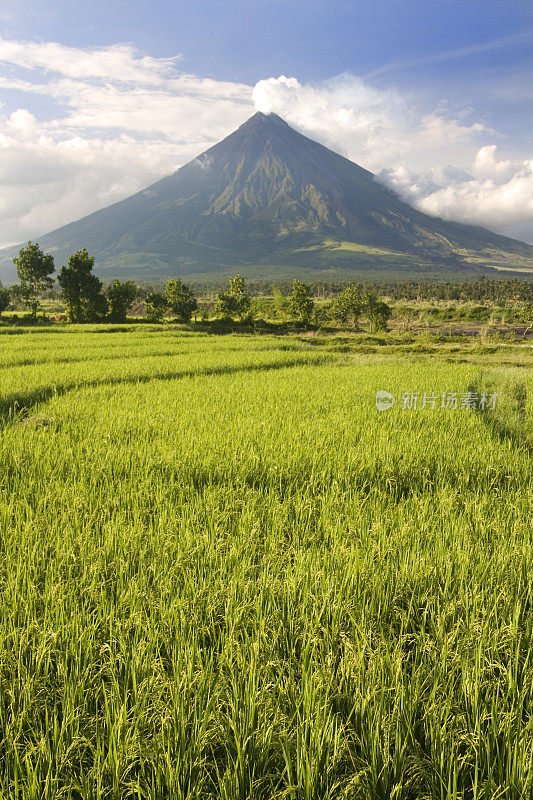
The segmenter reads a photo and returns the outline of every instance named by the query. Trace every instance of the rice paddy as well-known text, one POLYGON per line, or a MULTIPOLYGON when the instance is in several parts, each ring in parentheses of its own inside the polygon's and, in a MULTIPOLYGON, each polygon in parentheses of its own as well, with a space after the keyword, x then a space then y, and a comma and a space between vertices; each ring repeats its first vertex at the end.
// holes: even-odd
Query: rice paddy
POLYGON ((447 360, 436 354, 331 353, 290 337, 193 334, 167 326, 68 326, 0 336, 0 797, 4 800, 147 798, 249 800, 417 799, 515 800, 533 797, 533 576, 532 373, 522 365, 447 360), (482 411, 460 405, 467 393, 497 395, 496 407, 482 411), (376 410, 376 390, 390 391, 397 400, 387 412, 376 410), (419 394, 417 408, 402 408, 401 393, 419 394), (441 408, 442 393, 457 393, 459 407, 441 408), (437 400, 422 407, 424 392, 437 400))

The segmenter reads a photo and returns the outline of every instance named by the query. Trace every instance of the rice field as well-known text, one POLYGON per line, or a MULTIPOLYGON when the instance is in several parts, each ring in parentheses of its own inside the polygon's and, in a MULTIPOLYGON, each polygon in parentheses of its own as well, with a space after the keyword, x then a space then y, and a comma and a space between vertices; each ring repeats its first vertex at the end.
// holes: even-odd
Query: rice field
POLYGON ((211 798, 227 800, 446 800, 525 800, 533 797, 533 586, 532 375, 527 367, 445 360, 437 355, 346 354, 323 351, 289 337, 196 335, 166 326, 63 326, 0 336, 0 796, 1 800, 211 798), (496 393, 495 409, 440 408, 441 393, 496 393), (436 394, 435 407, 401 408, 402 392, 436 394), (386 390, 398 399, 389 411, 376 410, 375 391, 386 390))

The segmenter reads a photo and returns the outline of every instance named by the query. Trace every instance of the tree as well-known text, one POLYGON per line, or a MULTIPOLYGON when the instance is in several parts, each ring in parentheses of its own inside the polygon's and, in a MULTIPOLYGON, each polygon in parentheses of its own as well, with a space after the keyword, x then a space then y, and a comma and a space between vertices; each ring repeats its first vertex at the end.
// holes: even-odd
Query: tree
POLYGON ((526 338, 526 337, 529 332, 533 327, 533 303, 529 302, 524 305, 522 312, 522 317, 527 326, 523 334, 522 338, 526 338))
POLYGON ((0 315, 6 310, 10 302, 10 291, 2 286, 0 282, 0 315))
POLYGON ((92 272, 94 264, 94 256, 89 256, 85 248, 69 256, 68 266, 63 266, 58 276, 58 282, 61 287, 67 308, 67 317, 69 322, 78 323, 94 321, 106 315, 107 309, 106 297, 101 293, 102 283, 92 272))
POLYGON ((288 301, 278 286, 272 284, 273 302, 275 317, 283 319, 288 313, 288 301))
POLYGON ((293 288, 288 297, 288 304, 291 315, 298 318, 305 323, 309 322, 314 306, 314 302, 311 295, 311 288, 295 279, 293 282, 293 288))
POLYGON ((375 294, 369 290, 365 290, 362 295, 363 308, 368 318, 370 325, 370 332, 381 331, 387 330, 387 323, 392 313, 392 309, 384 302, 379 300, 375 294))
POLYGON ((197 301, 193 294, 192 290, 187 286, 182 284, 181 280, 169 279, 166 284, 165 295, 167 304, 171 310, 176 316, 179 322, 186 323, 190 321, 193 312, 197 309, 198 305, 197 301))
POLYGON ((134 282, 129 280, 122 283, 116 279, 109 288, 106 293, 109 310, 108 319, 113 322, 121 323, 125 322, 127 313, 137 295, 137 287, 134 282))
POLYGON ((356 329, 358 320, 363 308, 363 302, 359 288, 356 286, 349 286, 343 290, 337 298, 335 298, 331 304, 329 312, 332 317, 343 322, 351 321, 356 329))
POLYGON ((152 291, 148 293, 145 303, 146 317, 149 321, 157 323, 161 322, 168 305, 166 297, 164 294, 152 291))
POLYGON ((245 280, 241 275, 230 277, 230 287, 229 291, 218 294, 218 298, 215 307, 215 313, 220 316, 225 317, 230 317, 237 315, 242 321, 246 316, 250 317, 251 297, 245 292, 245 280))
POLYGON ((24 300, 25 304, 31 311, 32 316, 36 317, 39 304, 39 295, 44 291, 52 286, 53 282, 50 276, 54 271, 54 260, 52 255, 43 253, 38 244, 29 241, 27 247, 20 250, 18 256, 13 259, 20 282, 20 293, 24 300))

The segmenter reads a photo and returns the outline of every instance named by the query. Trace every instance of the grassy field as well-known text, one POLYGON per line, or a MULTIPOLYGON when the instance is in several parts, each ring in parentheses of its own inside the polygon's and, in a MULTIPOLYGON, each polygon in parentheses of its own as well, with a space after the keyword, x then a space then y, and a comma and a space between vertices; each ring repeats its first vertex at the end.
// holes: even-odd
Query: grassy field
POLYGON ((0 334, 0 799, 194 798, 313 800, 530 799, 533 795, 533 705, 532 348, 431 349, 316 345, 296 337, 194 335, 171 328, 145 325, 4 329, 0 334), (495 410, 401 408, 401 393, 416 392, 498 393, 495 410), (378 388, 399 398, 392 409, 379 413, 374 403, 378 388))

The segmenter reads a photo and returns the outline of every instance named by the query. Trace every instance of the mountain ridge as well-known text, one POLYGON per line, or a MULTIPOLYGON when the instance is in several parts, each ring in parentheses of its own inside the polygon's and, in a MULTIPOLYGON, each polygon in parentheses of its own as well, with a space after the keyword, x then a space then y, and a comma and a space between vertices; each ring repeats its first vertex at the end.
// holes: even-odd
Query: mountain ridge
MULTIPOLYGON (((533 269, 533 247, 482 228, 431 217, 408 205, 364 168, 293 129, 277 115, 257 112, 231 134, 174 172, 134 195, 37 238, 42 248, 54 255, 58 269, 72 251, 85 247, 96 257, 97 271, 102 276, 126 275, 145 279, 223 271, 232 266, 265 265, 265 273, 275 277, 277 267, 314 270, 326 267, 357 271, 388 269, 412 269, 425 272, 439 268, 460 272, 499 269, 533 269)), ((0 265, 17 253, 19 246, 0 252, 0 265)))

